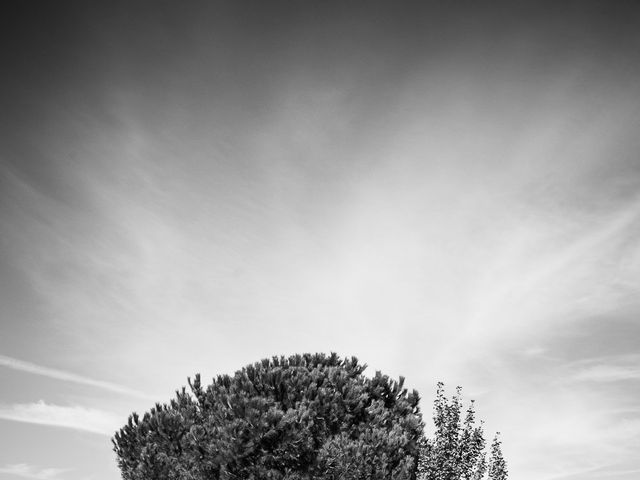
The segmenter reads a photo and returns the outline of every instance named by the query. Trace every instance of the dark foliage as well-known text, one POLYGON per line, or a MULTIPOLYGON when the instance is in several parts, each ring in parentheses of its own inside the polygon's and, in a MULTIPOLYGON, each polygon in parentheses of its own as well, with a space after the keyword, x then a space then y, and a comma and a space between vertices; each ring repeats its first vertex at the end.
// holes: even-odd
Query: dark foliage
POLYGON ((306 354, 289 357, 277 357, 250 365, 230 376, 219 376, 208 387, 203 387, 198 374, 190 385, 193 396, 183 388, 169 404, 158 404, 141 418, 134 413, 112 440, 124 480, 282 479, 287 480, 322 479, 360 480, 381 479, 412 480, 416 479, 417 461, 423 428, 416 391, 409 393, 403 387, 403 378, 396 382, 377 372, 373 379, 363 376, 366 366, 359 364, 356 358, 343 359, 336 355, 306 354))

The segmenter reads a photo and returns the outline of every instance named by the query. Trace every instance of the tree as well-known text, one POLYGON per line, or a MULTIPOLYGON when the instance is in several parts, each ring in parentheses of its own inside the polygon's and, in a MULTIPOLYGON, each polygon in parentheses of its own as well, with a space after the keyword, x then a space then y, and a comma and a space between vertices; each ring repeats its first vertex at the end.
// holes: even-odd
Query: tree
POLYGON ((404 378, 394 381, 378 372, 370 379, 363 375, 366 365, 359 364, 357 358, 343 359, 336 355, 307 354, 284 357, 275 357, 248 366, 230 376, 219 376, 205 389, 198 374, 190 383, 191 395, 183 388, 169 404, 158 404, 141 418, 134 413, 123 428, 115 434, 113 442, 123 480, 271 479, 276 480, 363 480, 378 479, 415 480, 423 428, 417 391, 409 392, 403 386, 404 378))
POLYGON ((433 418, 435 426, 435 433, 432 439, 423 438, 421 445, 421 452, 419 460, 419 480, 482 480, 486 478, 490 480, 507 480, 507 467, 500 448, 501 443, 497 434, 492 443, 490 460, 487 466, 483 422, 476 426, 475 421, 475 407, 473 399, 462 418, 462 411, 463 405, 461 387, 457 387, 456 394, 449 401, 444 392, 444 385, 441 381, 437 387, 433 418))
POLYGON ((501 449, 501 442, 499 438, 499 431, 494 438, 491 448, 491 457, 488 475, 490 480, 506 480, 508 476, 508 472, 506 462, 503 457, 501 449))

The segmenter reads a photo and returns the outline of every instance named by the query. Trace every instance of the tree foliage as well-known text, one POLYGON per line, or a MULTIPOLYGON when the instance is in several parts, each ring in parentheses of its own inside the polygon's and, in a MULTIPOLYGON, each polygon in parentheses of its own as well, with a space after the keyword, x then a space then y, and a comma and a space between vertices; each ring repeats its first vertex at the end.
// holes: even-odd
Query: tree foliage
POLYGON ((404 378, 394 381, 379 372, 371 379, 363 375, 366 365, 359 364, 356 358, 343 359, 336 355, 307 354, 288 357, 275 357, 248 366, 230 376, 218 376, 211 385, 203 388, 199 374, 190 382, 191 394, 183 388, 169 404, 158 404, 141 418, 135 412, 112 440, 124 480, 158 480, 251 479, 295 480, 318 479, 326 480, 415 479, 423 426, 418 404, 419 396, 415 390, 409 393, 403 386, 404 378))
POLYGON ((489 465, 488 477, 492 480, 506 480, 508 476, 508 472, 506 462, 503 457, 501 449, 501 441, 497 433, 491 445, 491 459, 489 465))
POLYGON ((507 468, 500 448, 501 444, 498 433, 492 443, 488 464, 485 449, 486 443, 484 438, 483 423, 476 425, 476 419, 474 401, 472 400, 463 416, 462 390, 459 386, 450 401, 445 395, 443 383, 438 383, 434 405, 434 415, 435 433, 432 439, 422 439, 419 463, 419 480, 482 480, 486 478, 490 480, 507 480, 507 468))

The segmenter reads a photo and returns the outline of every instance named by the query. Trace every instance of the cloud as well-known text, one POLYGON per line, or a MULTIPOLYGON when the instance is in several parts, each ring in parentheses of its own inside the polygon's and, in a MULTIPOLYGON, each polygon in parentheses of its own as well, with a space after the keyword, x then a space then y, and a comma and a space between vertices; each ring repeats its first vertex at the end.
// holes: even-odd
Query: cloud
POLYGON ((622 356, 599 358, 575 363, 570 367, 574 372, 571 378, 576 381, 597 382, 614 382, 621 381, 640 380, 640 368, 639 363, 640 359, 640 355, 620 355, 622 356))
POLYGON ((0 418, 7 420, 68 428, 111 436, 122 424, 121 418, 113 413, 80 406, 68 406, 50 405, 41 400, 35 403, 6 405, 0 405, 0 418))
POLYGON ((609 477, 624 475, 630 475, 640 473, 640 469, 632 469, 628 470, 624 470, 607 472, 605 476, 609 477))
POLYGON ((0 473, 9 475, 38 480, 51 480, 59 478, 61 474, 72 469, 50 468, 40 468, 22 463, 18 464, 8 464, 3 467, 0 467, 0 473))
POLYGON ((605 215, 595 215, 583 221, 553 221, 542 216, 519 222, 519 227, 513 232, 505 232, 501 247, 495 250, 495 261, 487 263, 473 296, 467 341, 475 343, 479 334, 490 337, 501 336, 501 341, 509 334, 522 339, 524 329, 540 331, 557 321, 567 322, 590 317, 599 312, 608 312, 619 307, 627 290, 619 287, 628 275, 617 266, 634 253, 634 247, 628 245, 628 240, 637 234, 640 215, 640 201, 636 198, 605 215))
POLYGON ((82 376, 73 373, 46 367, 16 359, 8 356, 0 355, 0 365, 9 368, 37 375, 40 375, 55 379, 77 383, 113 392, 141 398, 150 399, 154 398, 142 392, 123 386, 109 382, 97 380, 82 376))

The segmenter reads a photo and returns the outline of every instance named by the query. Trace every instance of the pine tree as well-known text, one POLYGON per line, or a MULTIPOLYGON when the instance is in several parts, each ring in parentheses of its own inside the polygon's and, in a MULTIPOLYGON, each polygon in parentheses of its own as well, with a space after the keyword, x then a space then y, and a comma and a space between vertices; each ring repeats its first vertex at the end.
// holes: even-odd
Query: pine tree
POLYGON ((141 418, 135 413, 112 440, 124 480, 198 480, 211 479, 336 480, 415 479, 423 425, 418 405, 419 397, 416 391, 410 393, 403 387, 404 379, 395 382, 379 372, 371 379, 362 375, 367 365, 360 365, 356 358, 342 359, 338 355, 307 354, 288 357, 276 357, 247 366, 232 376, 219 376, 207 388, 203 387, 198 374, 190 384, 192 396, 183 388, 169 404, 158 404, 141 418))

